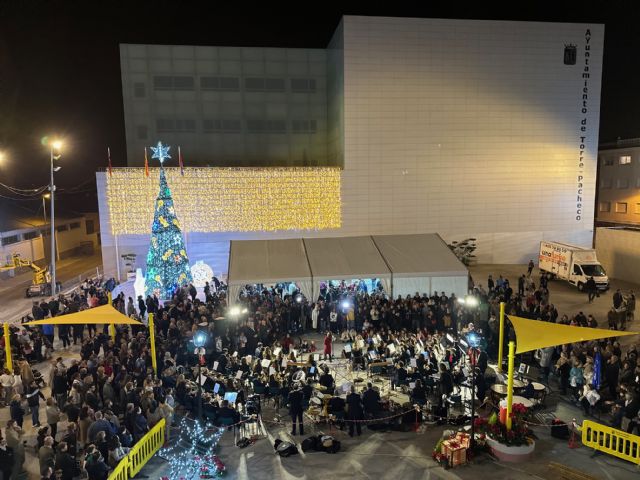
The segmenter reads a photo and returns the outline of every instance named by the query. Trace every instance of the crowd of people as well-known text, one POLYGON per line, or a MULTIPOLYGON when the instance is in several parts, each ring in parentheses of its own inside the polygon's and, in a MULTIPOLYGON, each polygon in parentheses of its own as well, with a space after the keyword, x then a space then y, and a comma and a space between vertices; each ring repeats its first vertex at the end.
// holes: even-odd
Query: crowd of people
MULTIPOLYGON (((25 453, 23 438, 27 409, 31 412, 31 427, 37 431, 39 467, 43 479, 104 478, 134 443, 163 418, 168 432, 175 414, 196 417, 201 402, 203 417, 214 426, 227 427, 260 414, 263 401, 272 401, 277 412, 287 407, 292 419, 292 434, 304 434, 303 413, 326 395, 325 410, 353 435, 361 434, 361 420, 381 418, 393 407, 380 396, 380 388, 369 383, 364 390, 337 380, 331 361, 337 356, 347 361, 349 370, 368 369, 389 377, 391 389, 403 390, 414 404, 446 416, 447 400, 462 388, 469 388, 468 376, 475 372, 474 397, 482 404, 492 381, 497 381, 487 364, 497 356, 499 303, 505 301, 507 313, 548 322, 597 327, 598 320, 581 312, 571 316, 559 313, 552 302, 546 275, 536 283, 530 271, 518 278, 516 291, 503 276, 489 277, 485 286, 475 283, 469 292, 478 302, 471 307, 443 291, 388 299, 379 285, 372 291, 343 284, 325 286, 316 302, 309 302, 296 291, 277 286, 272 288, 248 287, 241 293, 239 314, 230 315, 225 290, 220 284, 206 288, 204 301, 190 284, 178 289, 171 300, 160 302, 157 297, 126 298, 122 293, 112 299, 115 309, 142 322, 140 326, 118 326, 112 339, 106 327, 90 325, 57 326, 57 335, 62 349, 79 344, 81 358, 65 363, 54 348, 56 329, 47 325, 36 328, 17 326, 12 329, 13 359, 17 359, 14 371, 0 374, 1 398, 11 414, 0 442, 0 470, 5 478, 15 478, 23 468, 25 453), (151 312, 154 316, 158 373, 154 375, 146 321, 151 312), (203 355, 194 353, 193 337, 199 330, 207 334, 203 355), (50 375, 44 379, 32 365, 46 360, 51 363, 50 375), (478 348, 460 348, 461 342, 472 333, 480 339, 478 348), (198 364, 203 373, 203 396, 198 397, 198 364), (46 423, 40 424, 39 406, 45 406, 46 423), (349 347, 334 350, 334 343, 339 340, 349 347)), ((541 379, 548 384, 550 375, 558 379, 559 390, 589 414, 610 411, 612 425, 640 429, 640 368, 634 346, 623 352, 615 339, 546 348, 536 353, 541 379)), ((32 318, 43 319, 68 314, 107 303, 107 293, 114 285, 88 281, 74 294, 33 304, 32 318)), ((632 292, 626 295, 624 321, 633 321, 632 292)), ((615 323, 607 322, 611 328, 624 328, 614 294, 615 323)), ((505 340, 514 339, 514 331, 507 325, 505 340)))

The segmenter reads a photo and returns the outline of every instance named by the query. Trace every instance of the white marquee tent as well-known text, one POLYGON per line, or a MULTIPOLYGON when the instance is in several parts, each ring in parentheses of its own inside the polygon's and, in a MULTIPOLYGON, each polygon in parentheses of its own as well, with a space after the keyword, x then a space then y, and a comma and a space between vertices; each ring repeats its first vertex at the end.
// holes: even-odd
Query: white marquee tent
POLYGON ((374 236, 373 240, 391 270, 393 280, 392 291, 394 297, 409 295, 444 291, 448 295, 454 293, 459 297, 464 297, 468 290, 468 270, 449 248, 438 234, 416 234, 412 235, 396 235, 374 236))
POLYGON ((453 293, 462 298, 468 291, 468 271, 437 234, 313 238, 299 239, 232 241, 229 259, 229 270, 228 281, 230 302, 235 302, 245 284, 271 284, 283 282, 294 282, 298 284, 303 295, 309 299, 318 298, 320 282, 331 280, 346 280, 376 278, 380 280, 385 291, 393 297, 444 291, 448 295, 453 293))
POLYGON ((375 244, 370 236, 359 236, 357 237, 308 238, 304 241, 313 278, 313 298, 317 298, 320 282, 331 280, 344 280, 349 281, 354 279, 375 278, 380 280, 385 291, 389 292, 391 285, 391 273, 375 244))
POLYGON ((283 282, 294 282, 298 284, 303 295, 307 298, 312 298, 312 277, 302 239, 286 239, 282 240, 259 240, 231 241, 229 260, 228 284, 230 301, 235 302, 244 286, 248 284, 273 284, 283 282))

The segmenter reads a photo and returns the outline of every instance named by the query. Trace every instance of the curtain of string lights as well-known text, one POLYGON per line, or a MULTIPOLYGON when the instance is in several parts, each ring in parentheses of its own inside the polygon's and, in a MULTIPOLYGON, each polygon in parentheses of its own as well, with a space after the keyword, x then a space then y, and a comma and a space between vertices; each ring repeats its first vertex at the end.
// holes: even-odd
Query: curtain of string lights
MULTIPOLYGON (((168 182, 172 191, 176 213, 181 222, 183 230, 189 232, 228 232, 335 229, 341 227, 341 169, 332 167, 232 168, 193 168, 185 168, 183 176, 178 168, 165 168, 168 182)), ((150 168, 148 178, 144 174, 144 168, 117 168, 107 175, 107 196, 112 234, 148 234, 154 211, 154 200, 158 193, 159 168, 150 168)))

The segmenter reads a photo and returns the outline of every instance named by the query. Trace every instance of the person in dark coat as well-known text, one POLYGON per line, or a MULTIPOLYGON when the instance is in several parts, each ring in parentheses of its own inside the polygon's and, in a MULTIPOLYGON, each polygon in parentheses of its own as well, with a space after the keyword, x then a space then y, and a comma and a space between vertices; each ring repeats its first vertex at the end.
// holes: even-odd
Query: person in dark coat
POLYGON ((380 410, 380 396, 378 392, 372 388, 372 383, 369 382, 367 385, 367 389, 364 393, 363 391, 362 400, 364 408, 364 412, 369 416, 375 417, 380 410))
POLYGON ((62 441, 58 446, 55 461, 55 468, 62 471, 61 480, 73 480, 73 478, 80 474, 80 471, 73 455, 69 455, 68 446, 66 442, 62 441))
POLYGON ((20 399, 20 395, 16 394, 13 398, 10 404, 10 418, 15 421, 18 426, 22 429, 25 411, 21 404, 20 399))
POLYGON ((2 438, 0 441, 0 468, 1 478, 7 480, 11 478, 13 468, 14 460, 14 456, 13 449, 7 445, 6 439, 2 438))
POLYGON ((359 437, 361 434, 361 423, 360 421, 364 419, 364 414, 361 396, 355 392, 355 386, 351 385, 351 393, 347 397, 346 403, 347 405, 347 419, 349 422, 349 434, 352 438, 354 434, 354 427, 356 430, 359 437))
POLYGON ((299 426, 300 435, 304 435, 303 418, 303 405, 304 395, 302 390, 299 385, 296 385, 292 391, 289 394, 290 414, 292 419, 292 429, 291 434, 296 436, 296 420, 299 426))

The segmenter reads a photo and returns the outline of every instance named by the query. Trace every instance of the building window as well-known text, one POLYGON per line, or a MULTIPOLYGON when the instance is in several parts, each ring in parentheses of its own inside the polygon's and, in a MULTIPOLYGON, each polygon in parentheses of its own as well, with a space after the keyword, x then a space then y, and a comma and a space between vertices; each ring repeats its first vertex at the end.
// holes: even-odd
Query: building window
POLYGON ((292 120, 292 133, 316 133, 317 124, 315 120, 292 120))
POLYGON ((148 129, 146 125, 138 125, 136 128, 136 135, 137 139, 144 140, 148 139, 148 129))
POLYGON ((640 203, 636 203, 635 206, 635 212, 636 214, 640 214, 640 203))
POLYGON ((610 202, 600 202, 599 207, 599 212, 610 212, 610 202))
POLYGON ((628 188, 629 183, 627 178, 622 178, 624 179, 617 179, 616 182, 616 188, 620 189, 624 189, 628 188))
POLYGON ((235 90, 235 91, 239 90, 239 79, 234 77, 200 77, 200 85, 201 89, 206 90, 235 90))
POLYGON ((195 132, 196 128, 196 124, 195 120, 191 119, 182 119, 160 118, 156 118, 156 129, 158 133, 177 132, 195 132))
POLYGON ((40 235, 38 231, 30 231, 23 234, 23 239, 26 240, 30 240, 39 237, 40 235))
POLYGON ((284 91, 285 89, 285 80, 281 78, 269 78, 265 79, 265 90, 270 91, 284 91))
POLYGON ((611 179, 601 179, 600 182, 600 188, 603 189, 610 189, 612 185, 611 179))
POLYGON ((135 83, 134 84, 134 97, 139 98, 143 98, 146 96, 145 85, 145 84, 141 82, 137 82, 135 83))
POLYGON ((3 237, 2 240, 2 245, 4 246, 14 244, 19 242, 19 236, 17 235, 13 235, 11 236, 3 237))
POLYGON ((616 213, 621 213, 626 214, 627 212, 627 203, 625 202, 617 202, 616 205, 615 209, 616 213))
POLYGON ((57 227, 56 226, 56 230, 59 232, 62 232, 67 231, 69 226, 65 224, 66 225, 61 225, 57 227))
POLYGON ((283 120, 275 120, 253 119, 249 119, 247 122, 247 131, 251 133, 286 133, 286 122, 283 120))
POLYGON ((217 132, 224 133, 241 133, 241 120, 237 119, 203 119, 203 131, 206 133, 213 133, 217 132))
POLYGON ((70 228, 71 230, 80 228, 80 222, 73 222, 70 224, 70 228))
POLYGON ((310 79, 298 78, 296 79, 291 79, 291 91, 298 93, 314 93, 316 90, 316 79, 310 79))
POLYGON ((154 76, 154 90, 194 90, 194 78, 190 76, 154 76))
POLYGON ((605 166, 611 166, 615 163, 614 162, 613 158, 610 158, 604 157, 603 164, 605 166))
POLYGON ((285 83, 284 79, 280 78, 266 78, 253 77, 251 78, 245 78, 245 89, 248 91, 285 91, 285 83))
POLYGON ((630 164, 631 162, 631 155, 623 155, 619 157, 619 164, 621 165, 626 164, 630 164))
POLYGON ((85 222, 86 230, 86 234, 89 235, 94 233, 95 232, 94 221, 92 220, 86 220, 85 222))

